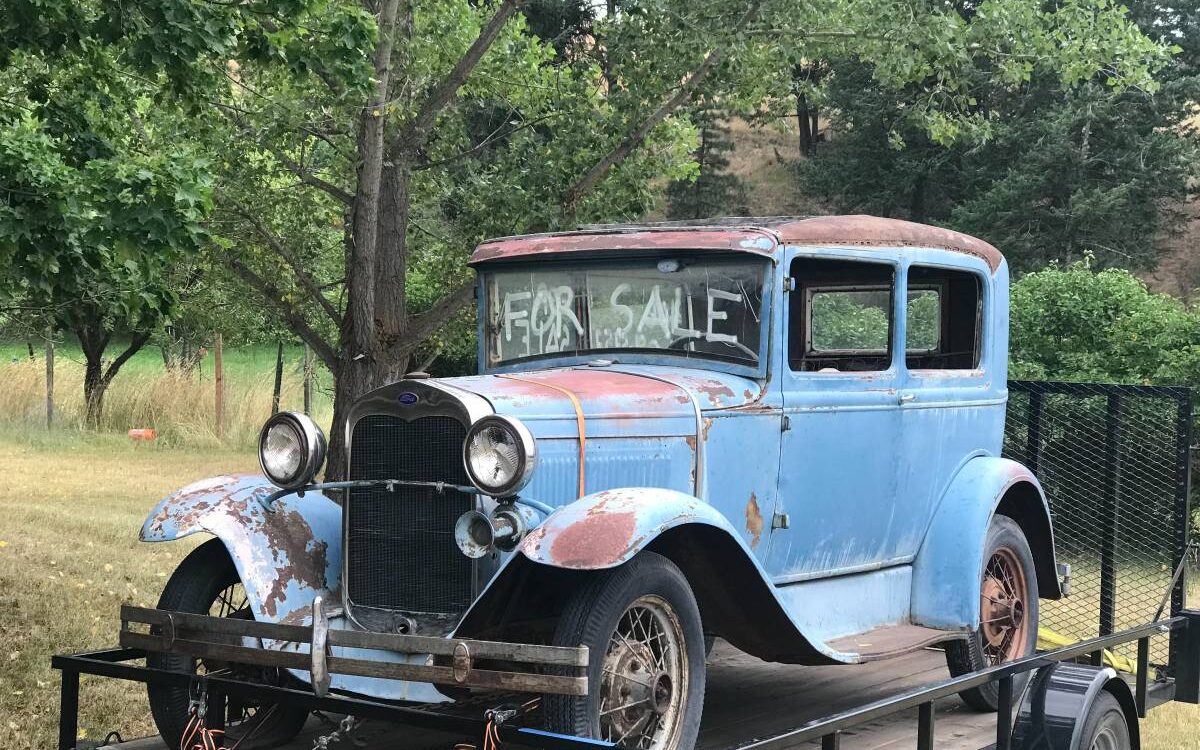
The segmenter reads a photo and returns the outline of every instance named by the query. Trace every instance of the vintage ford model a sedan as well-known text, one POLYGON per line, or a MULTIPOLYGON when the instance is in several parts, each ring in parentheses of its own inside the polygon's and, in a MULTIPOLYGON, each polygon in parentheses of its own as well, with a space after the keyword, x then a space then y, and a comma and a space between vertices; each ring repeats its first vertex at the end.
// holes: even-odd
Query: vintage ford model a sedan
MULTIPOLYGON (((347 482, 312 484, 325 456, 325 437, 304 415, 281 413, 267 422, 260 441, 262 476, 226 476, 198 482, 165 499, 144 523, 141 539, 157 542, 205 531, 217 538, 198 547, 169 580, 157 610, 126 609, 124 619, 154 626, 147 632, 125 631, 122 642, 156 651, 155 665, 176 670, 227 668, 250 679, 286 680, 390 701, 445 702, 471 691, 500 689, 541 695, 540 720, 547 731, 590 736, 637 748, 690 748, 696 739, 704 695, 706 642, 717 636, 761 659, 798 664, 858 664, 944 643, 950 672, 960 674, 1027 655, 1035 648, 1039 599, 1062 595, 1048 509, 1038 482, 1025 467, 1000 457, 1006 399, 1008 272, 1003 256, 985 242, 950 231, 899 221, 853 216, 592 229, 486 241, 472 255, 478 278, 480 373, 436 380, 418 374, 363 396, 349 417, 347 482)), ((246 746, 279 741, 299 729, 302 709, 245 705, 246 746)), ((175 747, 188 721, 189 691, 157 688, 150 695, 156 722, 175 747)), ((979 710, 996 707, 994 684, 963 694, 979 710)))

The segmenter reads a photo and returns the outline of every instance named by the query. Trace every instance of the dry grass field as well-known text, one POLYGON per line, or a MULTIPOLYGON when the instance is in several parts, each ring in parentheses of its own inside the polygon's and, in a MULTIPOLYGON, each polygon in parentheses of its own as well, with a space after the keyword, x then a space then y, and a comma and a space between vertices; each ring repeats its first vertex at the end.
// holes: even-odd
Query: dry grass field
MULTIPOLYGON (((0 430, 0 471, 6 480, 0 487, 0 747, 4 750, 42 750, 55 746, 58 676, 48 667, 51 653, 112 645, 118 626, 118 605, 125 600, 151 606, 174 565, 196 544, 192 541, 154 545, 138 543, 136 534, 146 513, 161 496, 197 478, 233 470, 251 470, 256 462, 249 452, 215 448, 200 449, 130 443, 124 436, 86 436, 76 432, 53 436, 36 429, 16 430, 11 427, 0 430)), ((152 732, 142 686, 83 678, 81 733, 96 741, 115 728, 128 737, 152 732)), ((1200 708, 1173 704, 1155 710, 1144 724, 1146 750, 1200 750, 1200 708)))

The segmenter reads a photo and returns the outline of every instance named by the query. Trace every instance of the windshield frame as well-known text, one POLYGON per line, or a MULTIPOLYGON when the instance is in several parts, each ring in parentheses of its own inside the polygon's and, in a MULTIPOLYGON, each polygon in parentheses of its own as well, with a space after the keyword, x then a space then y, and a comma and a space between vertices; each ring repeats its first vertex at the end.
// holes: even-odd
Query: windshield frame
POLYGON ((477 352, 480 374, 526 371, 585 365, 600 360, 611 360, 614 364, 655 365, 704 369, 761 379, 766 377, 772 352, 770 344, 774 323, 777 260, 771 257, 737 252, 714 252, 710 250, 679 249, 670 251, 652 250, 634 253, 621 252, 589 254, 585 257, 549 256, 483 263, 476 267, 477 352), (492 272, 527 269, 534 266, 539 272, 607 262, 612 263, 637 263, 665 259, 693 260, 699 262, 724 262, 761 263, 763 277, 757 363, 722 358, 661 349, 596 349, 577 354, 541 354, 492 365, 488 365, 488 309, 489 301, 487 277, 492 272))

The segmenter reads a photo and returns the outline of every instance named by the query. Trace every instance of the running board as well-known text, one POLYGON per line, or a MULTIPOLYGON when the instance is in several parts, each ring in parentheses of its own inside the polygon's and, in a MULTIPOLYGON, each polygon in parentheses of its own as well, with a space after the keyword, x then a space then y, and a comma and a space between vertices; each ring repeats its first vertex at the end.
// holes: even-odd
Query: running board
POLYGON ((907 624, 885 626, 861 633, 842 637, 828 642, 827 646, 841 653, 853 655, 855 662, 870 662, 898 656, 945 641, 966 639, 967 633, 942 630, 907 624))

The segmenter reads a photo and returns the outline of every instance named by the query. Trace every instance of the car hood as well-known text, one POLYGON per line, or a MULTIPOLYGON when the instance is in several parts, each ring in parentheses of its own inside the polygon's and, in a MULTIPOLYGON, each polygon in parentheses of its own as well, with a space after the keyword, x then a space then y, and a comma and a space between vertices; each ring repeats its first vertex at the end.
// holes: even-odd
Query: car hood
POLYGON ((620 436, 695 435, 697 428, 697 407, 702 411, 733 409, 753 403, 762 397, 763 386, 757 381, 736 375, 686 368, 655 366, 612 365, 600 367, 589 366, 452 378, 440 381, 478 395, 489 401, 497 413, 520 418, 539 437, 577 437, 576 400, 586 421, 588 437, 620 436))

